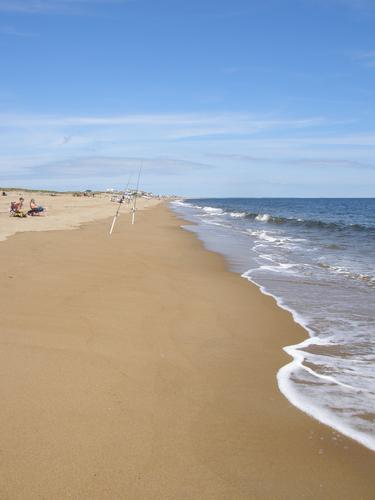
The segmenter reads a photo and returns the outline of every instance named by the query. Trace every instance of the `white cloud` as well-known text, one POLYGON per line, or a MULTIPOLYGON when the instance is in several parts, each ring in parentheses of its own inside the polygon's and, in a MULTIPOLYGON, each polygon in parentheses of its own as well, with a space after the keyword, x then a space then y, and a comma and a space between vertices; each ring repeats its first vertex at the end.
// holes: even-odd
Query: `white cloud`
POLYGON ((206 136, 225 134, 251 134, 267 130, 278 129, 299 129, 328 124, 324 117, 316 117, 288 119, 269 118, 243 113, 209 113, 207 114, 138 114, 114 116, 62 116, 42 115, 36 116, 0 114, 0 127, 7 128, 17 128, 24 129, 37 127, 42 128, 60 128, 79 127, 83 128, 98 127, 146 127, 167 131, 166 138, 180 138, 206 136))
MULTIPOLYGON (((308 157, 297 157, 277 158, 277 164, 284 165, 302 167, 318 167, 337 168, 366 169, 375 170, 375 162, 369 163, 333 157, 320 157, 319 154, 315 157, 314 156, 308 157)), ((243 154, 222 154, 217 154, 207 155, 216 158, 217 158, 244 163, 263 164, 275 164, 275 157, 260 157, 243 154)))
POLYGON ((146 174, 173 175, 179 175, 199 170, 200 171, 214 168, 211 164, 163 156, 151 158, 147 157, 128 157, 98 156, 74 157, 62 160, 56 157, 41 156, 43 157, 24 157, 0 158, 0 180, 11 177, 15 180, 28 180, 36 175, 50 179, 79 178, 89 179, 93 177, 110 178, 127 175, 137 171, 141 165, 146 174))
MULTIPOLYGON (((60 187, 86 185, 92 182, 98 187, 109 185, 118 185, 143 162, 151 190, 156 186, 170 186, 173 191, 188 193, 185 182, 201 186, 202 192, 212 179, 228 178, 228 172, 241 179, 252 178, 260 172, 268 172, 270 177, 283 172, 292 171, 298 175, 308 171, 312 179, 320 166, 319 175, 323 172, 353 171, 366 168, 366 177, 371 176, 375 162, 375 134, 338 134, 337 123, 321 117, 292 117, 273 114, 229 113, 206 113, 126 114, 113 116, 87 115, 42 115, 0 114, 0 184, 17 185, 38 185, 38 180, 49 180, 44 185, 60 187)), ((344 123, 346 132, 349 123, 344 123)))

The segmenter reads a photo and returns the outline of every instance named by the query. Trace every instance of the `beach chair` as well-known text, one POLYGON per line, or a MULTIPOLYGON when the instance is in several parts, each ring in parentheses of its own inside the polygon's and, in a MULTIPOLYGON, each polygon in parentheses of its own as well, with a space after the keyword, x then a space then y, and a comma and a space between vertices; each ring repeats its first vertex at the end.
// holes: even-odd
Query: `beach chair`
POLYGON ((17 202, 11 202, 9 209, 9 213, 10 217, 14 217, 25 218, 26 216, 26 214, 18 209, 18 207, 17 202))

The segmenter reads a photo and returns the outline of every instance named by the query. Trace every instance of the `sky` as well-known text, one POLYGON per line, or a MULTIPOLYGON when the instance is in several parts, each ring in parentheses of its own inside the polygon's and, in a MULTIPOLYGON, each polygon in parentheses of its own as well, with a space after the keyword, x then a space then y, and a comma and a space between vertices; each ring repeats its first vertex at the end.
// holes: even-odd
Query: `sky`
POLYGON ((148 191, 194 197, 374 197, 375 188, 375 0, 153 0, 0 0, 0 185, 63 190, 122 188, 136 179, 138 169, 143 165, 141 187, 148 191))

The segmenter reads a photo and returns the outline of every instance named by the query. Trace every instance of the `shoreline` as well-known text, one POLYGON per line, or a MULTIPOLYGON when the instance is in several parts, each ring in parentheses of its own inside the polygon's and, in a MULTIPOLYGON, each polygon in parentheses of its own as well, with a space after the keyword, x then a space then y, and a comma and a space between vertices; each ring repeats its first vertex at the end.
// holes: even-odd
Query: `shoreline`
MULTIPOLYGON (((224 257, 230 270, 240 276, 259 289, 261 293, 272 298, 278 307, 288 312, 292 317, 294 322, 303 329, 306 335, 303 340, 283 347, 290 358, 290 362, 281 367, 277 374, 279 389, 286 399, 298 409, 316 420, 374 452, 375 452, 375 443, 373 437, 368 433, 352 427, 346 422, 339 419, 333 412, 313 404, 296 391, 290 379, 293 371, 300 368, 316 377, 329 381, 349 389, 354 388, 338 381, 327 375, 319 375, 303 365, 304 357, 299 350, 308 346, 318 346, 329 345, 331 344, 316 336, 305 318, 296 310, 286 304, 284 298, 271 291, 264 285, 250 276, 254 269, 250 268, 245 271, 238 269, 238 265, 231 264, 232 255, 227 249, 226 253, 221 245, 219 236, 216 241, 212 239, 212 235, 208 237, 202 224, 195 220, 191 214, 186 214, 186 220, 184 216, 184 212, 179 209, 180 203, 176 205, 172 204, 172 212, 187 221, 187 225, 181 226, 195 235, 201 241, 204 248, 224 257), (197 230, 191 230, 189 226, 197 227, 197 230)), ((221 210, 220 207, 203 207, 206 212, 213 212, 221 210)))
POLYGON ((0 418, 4 458, 0 469, 2 498, 76 497, 83 498, 120 498, 126 493, 131 498, 203 498, 207 499, 248 498, 372 498, 375 482, 371 475, 375 462, 375 454, 299 411, 286 400, 277 387, 276 371, 290 360, 282 347, 303 338, 303 329, 269 297, 229 270, 224 257, 206 250, 195 235, 180 228, 182 220, 163 204, 139 213, 139 222, 132 229, 126 217, 119 219, 116 233, 110 241, 104 234, 108 219, 83 224, 78 230, 18 234, 0 244, 0 255, 8 265, 0 290, 5 313, 2 323, 2 395, 5 410, 0 418), (16 301, 26 290, 30 292, 26 301, 16 301))
MULTIPOLYGON (((293 321, 305 331, 307 336, 305 339, 292 345, 287 345, 283 347, 284 352, 291 358, 290 362, 280 368, 276 375, 280 391, 289 402, 299 410, 322 424, 327 426, 375 453, 375 446, 372 440, 364 433, 355 432, 349 427, 342 423, 326 412, 303 404, 289 382, 289 374, 296 365, 301 367, 304 359, 302 355, 297 352, 299 348, 311 345, 325 345, 325 343, 314 336, 311 330, 301 318, 298 312, 284 304, 282 298, 275 295, 270 292, 263 286, 247 276, 247 271, 241 276, 257 287, 261 293, 274 299, 277 306, 291 314, 293 321)), ((325 378, 329 380, 330 376, 321 376, 321 378, 325 378)))

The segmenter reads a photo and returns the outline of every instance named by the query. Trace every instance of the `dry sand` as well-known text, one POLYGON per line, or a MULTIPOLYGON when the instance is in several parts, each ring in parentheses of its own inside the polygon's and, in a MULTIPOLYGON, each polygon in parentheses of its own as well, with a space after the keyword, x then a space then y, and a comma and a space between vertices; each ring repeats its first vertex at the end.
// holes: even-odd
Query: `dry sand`
MULTIPOLYGON (((26 192, 21 190, 19 191, 8 191, 6 197, 0 196, 0 241, 4 240, 8 237, 18 232, 34 231, 60 230, 77 228, 82 223, 96 220, 114 215, 118 205, 111 202, 112 194, 96 194, 95 197, 76 197, 69 193, 56 193, 54 197, 45 192, 26 192), (29 209, 30 198, 34 198, 38 204, 46 208, 46 216, 38 216, 23 218, 17 218, 9 217, 9 208, 11 201, 18 201, 19 197, 23 197, 25 200, 23 210, 26 213, 29 209)), ((150 207, 160 202, 154 199, 147 200, 139 197, 138 202, 138 208, 150 207)), ((124 204, 120 212, 129 212, 129 206, 124 204)))
POLYGON ((181 223, 162 204, 150 210, 139 212, 137 225, 131 227, 128 216, 120 218, 113 238, 108 238, 108 220, 82 224, 78 230, 19 233, 0 244, 1 273, 0 396, 0 499, 184 499, 211 500, 230 499, 373 499, 375 490, 375 454, 299 412, 277 391, 276 371, 289 360, 281 347, 305 339, 306 333, 294 323, 290 315, 246 281, 228 271, 224 259, 203 249, 195 236, 179 228, 181 223))

